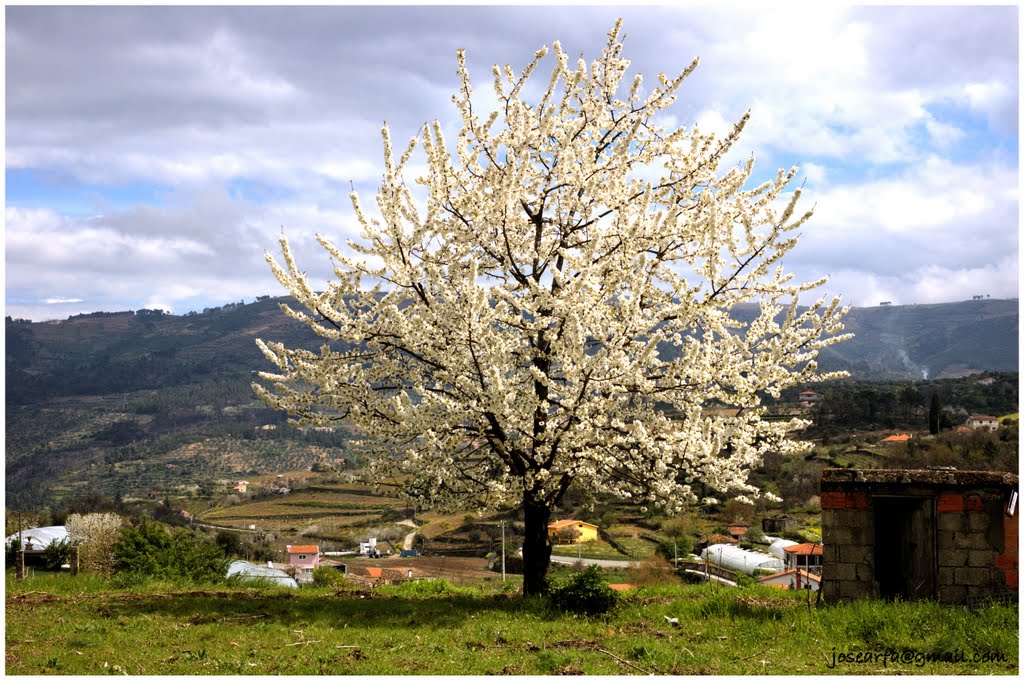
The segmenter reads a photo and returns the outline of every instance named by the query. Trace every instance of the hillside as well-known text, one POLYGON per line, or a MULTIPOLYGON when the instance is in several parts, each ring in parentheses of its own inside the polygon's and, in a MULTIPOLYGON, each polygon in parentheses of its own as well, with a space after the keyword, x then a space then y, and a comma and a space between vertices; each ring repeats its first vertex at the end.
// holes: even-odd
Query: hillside
MULTIPOLYGON (((62 321, 39 323, 6 319, 6 490, 9 509, 35 508, 90 493, 133 495, 210 492, 233 478, 306 469, 323 459, 354 458, 347 445, 352 435, 341 427, 332 432, 296 431, 285 426, 285 415, 265 408, 252 394, 250 386, 254 371, 269 368, 253 341, 258 337, 316 349, 321 341, 305 327, 286 318, 277 307, 284 299, 262 299, 179 316, 152 311, 83 314, 62 321)), ((1018 301, 986 300, 949 304, 853 309, 846 322, 857 338, 829 349, 822 357, 823 368, 849 368, 856 378, 915 380, 978 371, 1015 372, 1018 366, 1018 301)), ((738 316, 756 313, 750 308, 738 311, 738 316)))
MULTIPOLYGON (((284 316, 277 306, 287 299, 263 297, 258 301, 178 316, 151 311, 82 314, 62 321, 35 323, 6 319, 7 405, 35 403, 58 396, 110 394, 217 380, 243 379, 247 385, 251 371, 267 367, 253 341, 256 337, 315 348, 320 342, 308 329, 284 316)), ((822 365, 850 370, 862 379, 895 378, 939 378, 969 371, 1018 371, 1019 308, 1017 300, 980 300, 946 304, 853 308, 846 320, 847 330, 856 334, 853 339, 824 351, 822 365)), ((754 307, 737 310, 737 317, 754 316, 754 307)))

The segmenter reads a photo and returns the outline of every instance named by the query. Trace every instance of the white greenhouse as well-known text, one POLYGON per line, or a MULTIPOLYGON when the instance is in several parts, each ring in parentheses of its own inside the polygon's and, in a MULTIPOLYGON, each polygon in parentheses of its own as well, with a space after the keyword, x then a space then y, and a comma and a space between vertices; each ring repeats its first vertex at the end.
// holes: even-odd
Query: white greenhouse
POLYGON ((741 572, 752 576, 756 570, 768 570, 774 572, 784 571, 785 565, 783 561, 768 554, 743 549, 734 546, 723 544, 716 544, 707 547, 701 554, 701 560, 708 560, 713 564, 733 572, 741 572))
POLYGON ((785 554, 784 547, 793 546, 797 544, 795 541, 777 538, 768 546, 769 553, 777 558, 784 561, 785 559, 785 554))
POLYGON ((245 560, 235 560, 229 566, 226 577, 238 576, 240 580, 265 580, 275 585, 290 588, 299 588, 296 580, 283 571, 269 566, 257 565, 245 560))
MULTIPOLYGON (((26 554, 41 553, 53 542, 60 542, 68 539, 68 533, 65 526, 49 526, 22 530, 20 534, 22 543, 26 554)), ((5 538, 5 546, 9 548, 19 537, 19 533, 15 533, 5 538)))

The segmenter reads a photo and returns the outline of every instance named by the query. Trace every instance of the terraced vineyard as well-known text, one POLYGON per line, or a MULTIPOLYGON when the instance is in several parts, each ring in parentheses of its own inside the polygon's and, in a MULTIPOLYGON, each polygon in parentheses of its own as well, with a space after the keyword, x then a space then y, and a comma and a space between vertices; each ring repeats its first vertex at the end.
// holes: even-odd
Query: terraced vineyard
POLYGON ((324 484, 318 483, 284 495, 275 494, 236 505, 221 506, 202 513, 197 520, 205 524, 245 530, 255 526, 260 529, 285 535, 296 534, 351 544, 372 529, 376 529, 378 534, 398 535, 408 531, 387 530, 404 516, 405 503, 396 497, 375 494, 368 488, 350 484, 324 484))

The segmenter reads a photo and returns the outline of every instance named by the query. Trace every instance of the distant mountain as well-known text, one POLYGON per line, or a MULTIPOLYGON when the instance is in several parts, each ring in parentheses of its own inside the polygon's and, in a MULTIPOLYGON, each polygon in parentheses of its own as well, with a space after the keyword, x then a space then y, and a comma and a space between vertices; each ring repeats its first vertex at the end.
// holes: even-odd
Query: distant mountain
MULTIPOLYGON (((287 299, 264 297, 250 304, 237 303, 180 316, 149 310, 78 315, 62 321, 37 323, 6 318, 6 490, 9 505, 25 508, 86 492, 137 494, 166 489, 196 488, 214 479, 308 467, 325 456, 347 456, 348 432, 297 432, 284 426, 285 415, 268 409, 253 396, 250 386, 254 371, 272 369, 254 344, 257 337, 315 350, 323 342, 306 327, 284 316, 277 305, 287 299)), ((949 377, 980 371, 1014 372, 1018 370, 1018 305, 1016 300, 982 300, 958 303, 852 309, 845 323, 856 338, 824 350, 819 362, 823 369, 847 369, 858 379, 914 380, 949 377)), ((735 312, 740 319, 757 315, 751 305, 735 312)))
POLYGON ((914 378, 919 379, 950 378, 984 371, 1017 372, 1019 364, 1019 304, 1017 300, 997 300, 987 299, 954 303, 853 308, 845 320, 846 330, 855 334, 855 338, 822 351, 820 363, 823 367, 848 369, 858 378, 914 378))
MULTIPOLYGON (((6 384, 8 405, 34 403, 58 396, 97 395, 189 384, 208 380, 243 379, 246 385, 253 371, 271 368, 253 343, 257 337, 316 349, 321 342, 308 328, 282 315, 277 305, 286 298, 265 298, 250 304, 237 303, 199 313, 177 316, 151 311, 85 314, 61 321, 37 323, 6 319, 6 384)), ((864 379, 942 378, 982 371, 1018 371, 1019 310, 1017 300, 980 300, 941 304, 855 308, 846 316, 846 330, 855 334, 853 339, 824 350, 819 363, 826 369, 845 369, 864 379)), ((755 307, 738 310, 737 316, 756 314, 755 307)))

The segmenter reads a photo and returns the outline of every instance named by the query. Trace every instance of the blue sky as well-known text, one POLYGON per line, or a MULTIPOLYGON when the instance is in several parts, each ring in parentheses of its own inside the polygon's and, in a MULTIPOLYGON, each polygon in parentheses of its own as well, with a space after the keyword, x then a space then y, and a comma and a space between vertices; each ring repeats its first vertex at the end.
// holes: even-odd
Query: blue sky
POLYGON ((455 50, 464 47, 480 92, 486 90, 493 62, 522 68, 537 48, 558 39, 569 54, 596 57, 616 16, 624 17, 625 54, 649 80, 659 72, 675 73, 699 55, 702 61, 671 111, 677 123, 724 131, 749 108, 753 116, 728 164, 754 153, 759 174, 796 164, 815 215, 786 264, 803 280, 829 275, 826 290, 857 306, 955 301, 981 294, 1006 298, 1018 294, 1018 41, 1020 18, 1015 5, 980 7, 725 3, 682 6, 348 7, 6 7, 6 174, 5 243, 6 314, 40 321, 83 312, 161 307, 175 313, 281 292, 263 259, 284 226, 311 278, 329 278, 328 262, 311 238, 320 231, 339 243, 358 235, 347 196, 351 182, 369 205, 382 169, 379 127, 387 119, 397 145, 430 119, 454 126, 455 50))

